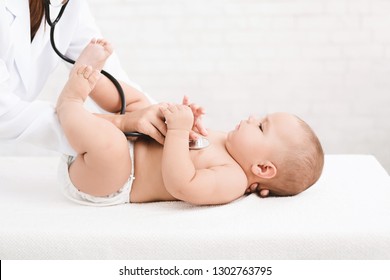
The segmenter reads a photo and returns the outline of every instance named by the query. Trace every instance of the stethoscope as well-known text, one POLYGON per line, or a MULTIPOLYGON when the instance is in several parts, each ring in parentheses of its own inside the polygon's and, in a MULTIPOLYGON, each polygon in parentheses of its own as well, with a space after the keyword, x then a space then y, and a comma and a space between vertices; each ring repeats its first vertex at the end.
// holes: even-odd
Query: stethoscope
MULTIPOLYGON (((69 1, 70 0, 61 1, 63 0, 45 0, 45 14, 46 20, 50 28, 50 42, 53 49, 58 56, 65 61, 74 65, 75 61, 69 58, 63 54, 57 49, 54 38, 54 34, 56 25, 61 18, 69 1), (50 15, 50 8, 51 2, 55 2, 55 6, 63 5, 54 21, 51 20, 50 15)), ((124 92, 120 84, 111 74, 104 70, 100 72, 109 79, 114 85, 118 92, 121 101, 121 105, 120 114, 125 114, 126 104, 124 92)), ((189 148, 195 150, 202 149, 210 145, 208 138, 201 137, 196 140, 189 142, 189 148)), ((142 133, 136 132, 124 132, 126 137, 140 137, 138 136, 148 137, 147 135, 142 133)))

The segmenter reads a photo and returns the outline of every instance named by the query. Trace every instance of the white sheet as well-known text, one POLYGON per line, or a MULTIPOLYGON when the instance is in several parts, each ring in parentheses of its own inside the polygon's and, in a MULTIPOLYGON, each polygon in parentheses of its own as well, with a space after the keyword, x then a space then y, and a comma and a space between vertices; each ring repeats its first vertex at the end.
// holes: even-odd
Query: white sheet
POLYGON ((0 157, 0 259, 390 259, 390 178, 375 158, 368 155, 327 155, 323 176, 317 184, 307 191, 295 197, 261 199, 253 194, 225 206, 196 207, 180 202, 165 202, 145 204, 132 204, 102 208, 76 205, 63 197, 57 187, 56 171, 58 158, 52 157, 39 158, 11 157, 0 157))

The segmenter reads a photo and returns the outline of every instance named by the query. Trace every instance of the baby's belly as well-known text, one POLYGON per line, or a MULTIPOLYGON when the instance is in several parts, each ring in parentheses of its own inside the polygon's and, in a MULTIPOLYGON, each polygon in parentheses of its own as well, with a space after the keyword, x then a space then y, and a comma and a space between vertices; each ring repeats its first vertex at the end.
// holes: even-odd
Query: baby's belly
POLYGON ((138 202, 147 202, 162 201, 177 200, 167 192, 163 182, 161 170, 162 148, 160 144, 152 141, 137 141, 135 144, 134 158, 135 166, 135 179, 133 182, 132 188, 130 196, 130 201, 135 203, 138 202))

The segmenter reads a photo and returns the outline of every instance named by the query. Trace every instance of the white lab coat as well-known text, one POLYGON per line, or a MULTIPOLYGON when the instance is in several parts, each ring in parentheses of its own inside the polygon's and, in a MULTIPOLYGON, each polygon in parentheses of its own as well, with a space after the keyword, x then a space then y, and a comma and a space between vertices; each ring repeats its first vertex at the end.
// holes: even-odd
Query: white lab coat
MULTIPOLYGON (((30 29, 29 0, 0 0, 0 139, 10 139, 19 140, 30 143, 52 150, 67 154, 74 155, 75 153, 68 143, 60 126, 56 115, 54 105, 47 101, 36 100, 48 78, 61 60, 52 49, 50 42, 50 28, 46 22, 42 23, 32 43, 30 40, 30 29)), ((76 59, 87 43, 93 38, 101 38, 100 33, 90 12, 87 2, 83 0, 70 0, 64 13, 55 30, 55 39, 58 49, 72 59, 76 59)), ((105 69, 118 79, 137 87, 129 81, 121 67, 118 59, 114 53, 106 63, 105 69)), ((59 9, 51 7, 52 19, 57 16, 59 9)))

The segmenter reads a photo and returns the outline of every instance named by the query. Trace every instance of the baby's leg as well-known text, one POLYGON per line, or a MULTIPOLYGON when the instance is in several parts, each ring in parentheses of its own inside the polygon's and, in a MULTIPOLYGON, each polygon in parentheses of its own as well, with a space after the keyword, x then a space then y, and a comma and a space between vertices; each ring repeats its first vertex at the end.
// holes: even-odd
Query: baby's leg
POLYGON ((130 175, 131 169, 131 161, 129 153, 127 140, 123 133, 110 122, 96 116, 91 113, 84 108, 84 101, 95 85, 100 75, 97 70, 92 70, 92 67, 83 65, 75 65, 57 103, 57 111, 58 117, 68 141, 78 154, 75 160, 70 167, 69 171, 72 182, 80 191, 97 196, 103 196, 111 194, 119 190, 125 183, 130 175))
MULTIPOLYGON (((81 96, 83 103, 86 98, 91 92, 94 88, 97 82, 100 77, 97 73, 101 71, 104 65, 108 58, 113 52, 111 44, 107 41, 103 39, 93 39, 88 44, 83 50, 78 58, 75 63, 70 75, 74 75, 74 71, 86 71, 86 65, 89 65, 89 68, 97 70, 93 72, 95 77, 94 79, 89 79, 85 76, 83 77, 87 79, 88 83, 86 81, 82 82, 70 83, 66 84, 66 87, 73 87, 66 90, 66 97, 70 98, 72 94, 75 94, 76 99, 80 99, 81 96)), ((64 94, 60 94, 57 105, 62 101, 64 94)))

